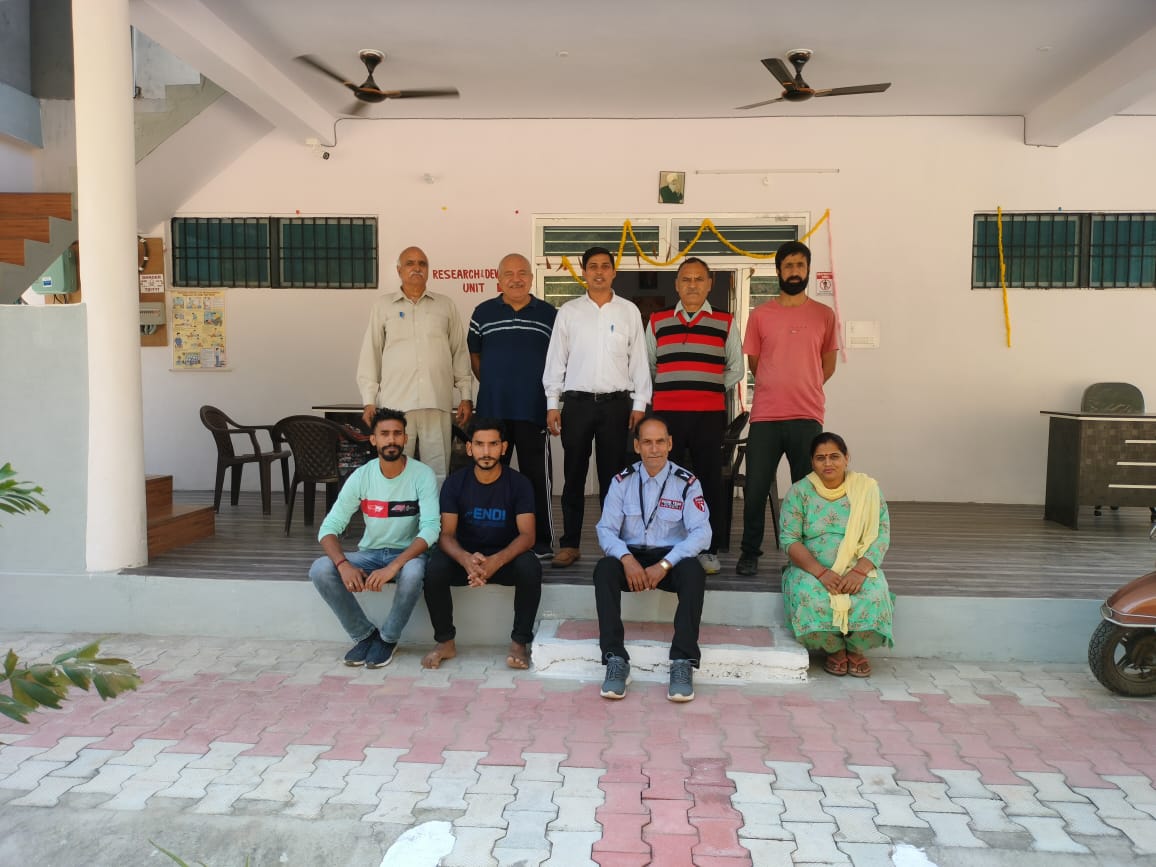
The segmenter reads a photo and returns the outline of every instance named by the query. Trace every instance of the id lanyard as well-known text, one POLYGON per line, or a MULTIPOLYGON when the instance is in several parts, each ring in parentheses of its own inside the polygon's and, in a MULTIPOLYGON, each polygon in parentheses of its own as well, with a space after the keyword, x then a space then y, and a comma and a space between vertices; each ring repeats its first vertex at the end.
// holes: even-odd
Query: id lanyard
MULTIPOLYGON (((654 507, 651 512, 649 517, 645 519, 643 535, 644 540, 651 524, 655 517, 662 500, 663 495, 671 474, 670 467, 660 489, 654 507)), ((645 468, 641 467, 639 473, 638 479, 639 495, 639 501, 640 511, 645 514, 644 500, 643 495, 643 473, 645 468)))

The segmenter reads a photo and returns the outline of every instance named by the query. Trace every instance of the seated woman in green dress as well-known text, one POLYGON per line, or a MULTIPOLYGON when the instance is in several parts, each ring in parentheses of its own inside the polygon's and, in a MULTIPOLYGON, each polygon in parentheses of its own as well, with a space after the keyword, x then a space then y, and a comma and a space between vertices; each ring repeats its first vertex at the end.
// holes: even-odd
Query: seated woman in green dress
POLYGON ((779 539, 790 560, 783 573, 783 598, 788 617, 797 639, 808 649, 827 651, 825 670, 834 675, 869 676, 871 668, 863 652, 879 646, 892 646, 893 599, 880 566, 890 540, 888 509, 874 478, 848 470, 848 450, 845 442, 838 434, 822 432, 811 442, 812 472, 789 489, 782 504, 779 539))

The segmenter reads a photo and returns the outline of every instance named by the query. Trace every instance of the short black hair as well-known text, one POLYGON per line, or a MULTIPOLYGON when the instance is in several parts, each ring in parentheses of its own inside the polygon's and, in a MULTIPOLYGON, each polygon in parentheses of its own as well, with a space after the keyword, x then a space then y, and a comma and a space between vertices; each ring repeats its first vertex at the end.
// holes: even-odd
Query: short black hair
POLYGON ((371 433, 375 432, 378 424, 383 421, 400 421, 404 431, 407 425, 407 420, 405 415, 402 411, 386 407, 376 409, 370 429, 371 433))
POLYGON ((845 457, 849 454, 846 442, 840 435, 828 431, 824 431, 813 438, 810 448, 810 453, 812 457, 820 446, 826 443, 832 443, 845 457))
POLYGON ((668 436, 670 435, 670 429, 668 423, 663 417, 652 412, 646 414, 638 421, 633 430, 633 440, 639 441, 641 428, 644 424, 652 421, 656 421, 662 424, 668 436))
POLYGON ((784 243, 776 250, 775 259, 776 271, 781 270, 781 264, 786 257, 796 254, 803 254, 809 267, 811 263, 811 252, 808 246, 798 241, 791 240, 784 243))
POLYGON ((472 441, 476 433, 480 431, 493 430, 498 432, 501 441, 506 442, 507 438, 504 422, 496 418, 474 416, 470 421, 466 429, 466 433, 467 441, 472 441))
POLYGON ((687 265, 692 264, 699 264, 705 268, 709 279, 713 275, 708 264, 700 258, 692 256, 682 260, 676 272, 676 277, 681 274, 681 270, 687 265))
POLYGON ((614 261, 614 256, 609 250, 604 247, 599 246, 595 246, 587 249, 583 254, 581 260, 582 270, 586 269, 591 258, 597 255, 605 255, 609 257, 613 265, 614 261))

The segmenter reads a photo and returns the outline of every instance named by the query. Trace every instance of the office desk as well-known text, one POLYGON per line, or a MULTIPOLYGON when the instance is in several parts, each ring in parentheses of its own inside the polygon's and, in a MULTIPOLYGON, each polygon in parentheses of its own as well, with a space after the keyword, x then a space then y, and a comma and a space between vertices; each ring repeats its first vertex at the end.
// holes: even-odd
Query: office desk
POLYGON ((1156 504, 1156 415, 1116 415, 1097 413, 1041 411, 1042 415, 1049 416, 1049 434, 1044 518, 1078 530, 1079 505, 1130 506, 1150 507, 1156 504))

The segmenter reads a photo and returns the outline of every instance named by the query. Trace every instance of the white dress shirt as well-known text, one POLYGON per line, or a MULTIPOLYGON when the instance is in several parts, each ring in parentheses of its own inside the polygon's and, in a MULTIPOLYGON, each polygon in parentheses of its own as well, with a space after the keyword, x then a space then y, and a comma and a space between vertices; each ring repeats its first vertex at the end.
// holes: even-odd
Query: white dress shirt
POLYGON ((543 380, 548 410, 557 409, 563 391, 579 391, 599 394, 628 391, 635 411, 644 411, 651 398, 652 390, 643 326, 637 306, 614 293, 607 304, 599 306, 587 294, 563 304, 559 310, 547 353, 543 380))

